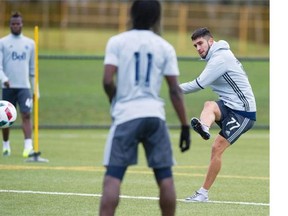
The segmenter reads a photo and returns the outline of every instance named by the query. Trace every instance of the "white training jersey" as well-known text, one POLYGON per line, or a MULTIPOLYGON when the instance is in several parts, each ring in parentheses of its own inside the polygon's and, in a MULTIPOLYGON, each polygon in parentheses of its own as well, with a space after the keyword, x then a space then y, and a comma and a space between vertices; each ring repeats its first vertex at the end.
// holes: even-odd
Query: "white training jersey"
POLYGON ((195 92, 209 86, 219 97, 219 99, 223 101, 225 105, 232 109, 239 111, 250 112, 256 112, 256 103, 254 95, 246 73, 243 68, 242 64, 236 59, 234 55, 231 51, 229 45, 226 41, 222 40, 218 42, 214 42, 209 51, 205 59, 207 61, 207 65, 201 74, 193 81, 181 84, 180 87, 185 94, 191 92, 195 92))
POLYGON ((3 84, 5 81, 9 80, 10 88, 31 88, 30 82, 30 78, 34 77, 34 61, 35 49, 34 51, 35 44, 33 40, 21 34, 17 36, 13 35, 14 34, 10 34, 0 39, 0 77, 2 84, 2 88, 6 88, 3 84))
POLYGON ((107 64, 117 66, 117 77, 116 84, 117 88, 116 95, 113 99, 111 106, 111 115, 115 124, 119 124, 136 118, 147 117, 158 117, 165 120, 164 102, 159 95, 162 82, 164 76, 178 76, 179 72, 176 53, 173 47, 166 41, 163 38, 149 30, 130 30, 112 37, 110 39, 107 44, 104 64, 107 65, 107 64))

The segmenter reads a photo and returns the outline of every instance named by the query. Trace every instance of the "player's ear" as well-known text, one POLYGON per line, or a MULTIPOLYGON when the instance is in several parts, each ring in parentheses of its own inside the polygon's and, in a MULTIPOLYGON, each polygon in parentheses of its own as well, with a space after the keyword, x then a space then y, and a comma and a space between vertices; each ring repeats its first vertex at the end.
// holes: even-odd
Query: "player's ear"
POLYGON ((208 41, 209 46, 211 46, 213 44, 214 40, 211 36, 208 41))

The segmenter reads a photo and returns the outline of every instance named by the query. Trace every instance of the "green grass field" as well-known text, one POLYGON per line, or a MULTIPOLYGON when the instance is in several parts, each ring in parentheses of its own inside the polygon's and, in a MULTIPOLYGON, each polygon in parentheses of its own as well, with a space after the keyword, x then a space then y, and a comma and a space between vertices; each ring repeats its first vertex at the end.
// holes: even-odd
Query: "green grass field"
MULTIPOLYGON (((0 157, 0 215, 28 215, 70 215, 97 215, 101 193, 103 173, 102 158, 104 145, 108 131, 87 129, 75 130, 62 129, 58 130, 52 130, 40 129, 39 134, 40 149, 43 158, 49 159, 49 163, 27 163, 22 157, 23 138, 22 131, 16 128, 20 123, 19 117, 11 130, 12 155, 8 158, 0 157)), ((170 131, 173 142, 174 154, 177 164, 174 168, 174 172, 177 195, 177 215, 182 216, 190 215, 237 216, 251 215, 256 216, 269 215, 269 130, 251 130, 225 152, 222 170, 210 193, 211 202, 203 204, 184 203, 183 199, 193 193, 202 183, 209 162, 211 142, 206 142, 200 139, 196 134, 192 132, 192 146, 188 153, 181 154, 178 148, 179 131, 175 129, 170 131)), ((54 60, 40 59, 39 64, 40 97, 39 104, 39 126, 90 126, 110 124, 109 103, 102 87, 103 60, 76 60, 62 59, 54 60)), ((161 215, 157 203, 158 191, 152 173, 146 166, 142 149, 139 148, 140 157, 138 165, 129 169, 124 180, 121 193, 123 195, 116 215, 131 216, 161 215)), ((44 32, 40 30, 40 54, 103 54, 104 45, 113 32, 92 31, 44 32)), ((269 126, 269 62, 255 61, 242 61, 251 82, 257 102, 257 122, 255 126, 269 126)), ((188 112, 188 118, 199 115, 205 100, 216 100, 216 96, 209 88, 198 93, 185 95, 185 101, 188 112)), ((203 69, 206 63, 198 61, 179 61, 180 73, 179 81, 183 82, 194 79, 203 69)), ((193 48, 187 39, 183 40, 174 34, 163 35, 175 46, 179 56, 188 55, 193 48)), ((161 95, 166 102, 166 112, 168 125, 179 125, 178 120, 168 98, 167 89, 165 83, 161 91, 161 95)), ((250 55, 269 56, 269 47, 256 44, 249 44, 247 52, 250 55)), ((237 49, 238 44, 235 40, 231 40, 233 49, 237 49)), ((213 130, 211 135, 215 136, 217 131, 213 130)), ((27 35, 34 36, 30 30, 27 35)))
MULTIPOLYGON (((94 60, 44 59, 40 59, 39 64, 40 99, 39 102, 39 125, 78 125, 82 126, 97 125, 110 125, 109 105, 107 97, 104 93, 102 85, 103 67, 103 60, 94 60)), ((269 62, 261 61, 244 61, 243 63, 248 75, 255 94, 258 109, 256 126, 259 125, 269 126, 269 62)), ((210 89, 206 89, 193 94, 189 94, 184 96, 189 119, 193 116, 199 116, 205 100, 214 100, 218 98, 210 89)), ((185 82, 194 79, 205 68, 205 63, 201 61, 179 61, 179 65, 181 73, 179 77, 179 82, 185 82)), ((169 98, 166 84, 164 80, 161 95, 166 103, 166 114, 169 125, 178 125, 178 120, 169 98)), ((21 122, 19 117, 16 124, 21 122)))
MULTIPOLYGON (((103 64, 103 60, 88 60, 83 59, 79 60, 63 59, 39 59, 39 66, 40 98, 39 105, 39 122, 40 126, 47 125, 61 125, 65 126, 74 125, 80 126, 109 125, 110 121, 108 100, 102 88, 103 64)), ((112 31, 100 29, 91 30, 79 29, 68 29, 64 32, 59 29, 51 29, 39 28, 39 54, 55 54, 68 55, 72 54, 83 55, 103 55, 107 40, 113 35, 118 33, 117 30, 112 31)), ((255 126, 269 126, 269 73, 270 61, 241 61, 248 75, 255 94, 257 105, 257 121, 255 126)), ((175 48, 178 56, 198 56, 190 41, 190 33, 186 35, 180 34, 176 32, 164 31, 162 36, 171 43, 175 48)), ((210 89, 206 89, 194 94, 185 95, 185 100, 189 119, 193 116, 199 116, 204 102, 207 100, 215 100, 216 96, 210 89)), ((182 82, 190 81, 198 76, 205 66, 205 62, 201 61, 183 61, 179 61, 180 72, 179 81, 182 82)), ((161 93, 166 103, 166 109, 168 124, 173 125, 178 125, 178 121, 169 99, 165 81, 161 93)), ((244 56, 269 56, 269 44, 257 44, 249 43, 248 49, 244 56)), ((239 45, 239 41, 234 38, 225 38, 230 44, 232 49, 236 56, 242 56, 238 51, 239 45)), ((23 33, 30 37, 34 37, 32 28, 24 28, 23 33)), ((215 35, 216 40, 222 39, 221 36, 215 35)), ((20 118, 17 119, 16 125, 20 125, 20 118)), ((8 33, 9 29, 7 28, 4 33, 8 33)))
MULTIPOLYGON (((23 136, 21 130, 15 129, 11 131, 12 156, 8 157, 0 157, 0 171, 1 175, 0 188, 0 205, 1 215, 14 216, 43 215, 74 215, 97 215, 102 188, 102 180, 104 172, 102 161, 104 145, 108 130, 39 130, 39 136, 40 150, 43 158, 48 159, 49 163, 25 162, 22 156, 23 136)), ((242 216, 247 215, 260 216, 269 215, 269 130, 252 130, 243 135, 225 154, 223 160, 223 166, 218 178, 210 191, 210 203, 184 203, 182 199, 192 194, 202 183, 209 162, 211 141, 204 141, 192 131, 192 145, 190 150, 184 154, 179 151, 178 146, 179 130, 170 130, 173 144, 174 154, 177 164, 174 168, 175 183, 177 194, 177 215, 182 216, 198 215, 203 216, 211 215, 216 216, 242 216)), ((116 214, 125 216, 134 215, 140 216, 155 215, 160 215, 157 198, 158 192, 151 170, 147 168, 142 148, 140 146, 138 165, 130 168, 125 176, 121 192, 122 197, 116 214)), ((212 139, 218 131, 212 129, 212 139)))

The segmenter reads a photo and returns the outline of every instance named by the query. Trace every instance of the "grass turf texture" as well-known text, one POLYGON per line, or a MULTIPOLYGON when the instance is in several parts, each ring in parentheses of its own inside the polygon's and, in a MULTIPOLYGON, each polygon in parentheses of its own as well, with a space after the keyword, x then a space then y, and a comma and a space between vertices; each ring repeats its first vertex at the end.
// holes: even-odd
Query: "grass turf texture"
MULTIPOLYGON (((41 59, 39 63, 40 100, 39 101, 39 125, 106 125, 110 124, 109 103, 102 86, 103 66, 103 60, 47 60, 41 59)), ((256 125, 269 125, 269 62, 257 61, 259 62, 244 61, 243 64, 246 70, 256 97, 257 107, 257 120, 256 125)), ((198 92, 184 96, 189 119, 193 116, 199 116, 205 100, 214 100, 218 98, 209 88, 198 92)), ((180 72, 179 81, 182 83, 196 78, 205 66, 205 63, 200 61, 179 61, 180 72)), ((166 113, 168 124, 172 125, 179 124, 174 110, 169 100, 167 88, 165 80, 163 80, 163 86, 161 90, 161 96, 165 99, 166 105, 166 113)), ((20 124, 20 118, 18 118, 15 124, 20 124)))
MULTIPOLYGON (((0 203, 1 215, 97 215, 102 187, 102 180, 104 172, 102 162, 104 145, 108 131, 104 130, 39 130, 39 137, 40 149, 43 158, 49 159, 49 163, 25 163, 22 157, 23 143, 22 130, 14 129, 11 133, 12 155, 8 157, 0 157, 0 170, 1 174, 0 189, 0 203), (15 190, 13 193, 6 190, 15 190), (39 192, 49 192, 49 194, 39 192)), ((205 141, 192 131, 192 145, 190 150, 184 154, 180 152, 178 146, 179 130, 170 130, 173 144, 174 154, 177 164, 173 169, 177 194, 177 215, 186 216, 195 214, 199 215, 228 216, 253 215, 258 216, 269 215, 269 132, 265 130, 252 130, 243 135, 235 144, 224 153, 222 170, 210 191, 210 197, 211 203, 185 203, 180 200, 190 195, 202 184, 209 160, 211 141, 205 141)), ((158 196, 158 191, 151 170, 147 168, 142 147, 139 147, 139 161, 137 166, 129 168, 122 186, 121 194, 129 197, 121 199, 116 215, 160 215, 158 201, 148 197, 154 198, 158 196), (143 199, 136 199, 143 196, 143 199)), ((218 131, 212 129, 212 140, 218 131)))
MULTIPOLYGON (((102 86, 103 64, 103 60, 47 60, 39 59, 39 78, 40 90, 39 113, 39 125, 105 125, 110 124, 109 107, 108 99, 104 93, 102 86)), ((95 29, 96 30, 78 29, 71 28, 64 30, 51 28, 47 29, 39 27, 39 54, 75 54, 79 55, 88 54, 92 54, 103 55, 107 41, 111 36, 117 34, 117 30, 95 29)), ((250 80, 255 94, 257 105, 257 120, 256 125, 269 125, 269 62, 249 61, 242 61, 250 80)), ((177 32, 167 31, 163 31, 163 37, 169 41, 175 48, 178 56, 191 56, 198 57, 190 39, 190 32, 186 34, 177 34, 177 32)), ((193 116, 199 116, 205 100, 216 100, 216 95, 212 93, 210 88, 194 94, 185 95, 185 100, 189 118, 193 116)), ((269 44, 261 44, 249 43, 245 53, 239 53, 239 41, 232 38, 224 38, 230 43, 232 51, 238 56, 269 56, 269 44)), ((205 66, 205 62, 197 61, 179 61, 179 65, 181 74, 179 78, 180 82, 185 82, 196 78, 205 66)), ((166 108, 168 123, 173 125, 178 123, 175 113, 170 103, 168 97, 165 83, 160 94, 166 100, 166 108)), ((34 38, 33 29, 28 27, 23 29, 23 33, 30 37, 34 38)), ((219 35, 215 35, 215 41, 223 38, 219 35)), ((9 33, 9 28, 6 28, 3 35, 9 33)), ((20 124, 20 118, 18 118, 15 124, 20 124)))

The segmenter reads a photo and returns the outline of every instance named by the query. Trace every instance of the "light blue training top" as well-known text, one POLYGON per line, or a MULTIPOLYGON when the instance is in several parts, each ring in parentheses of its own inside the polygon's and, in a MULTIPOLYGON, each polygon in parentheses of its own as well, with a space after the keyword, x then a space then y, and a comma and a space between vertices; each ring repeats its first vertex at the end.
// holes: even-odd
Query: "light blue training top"
POLYGON ((181 88, 184 94, 195 92, 204 88, 209 87, 219 96, 219 99, 223 101, 226 106, 234 110, 244 112, 256 112, 256 103, 254 95, 246 73, 241 63, 237 59, 231 51, 228 43, 223 40, 218 41, 220 42, 214 42, 210 48, 206 57, 204 60, 207 61, 207 65, 200 75, 195 79, 193 81, 180 84, 180 88, 181 88))
MULTIPOLYGON (((35 44, 33 40, 21 34, 17 36, 10 34, 0 39, 0 77, 2 84, 2 89, 6 87, 3 84, 3 83, 9 80, 10 88, 31 88, 30 82, 30 78, 34 79, 34 70, 35 64, 34 66, 35 58, 34 60, 35 50, 35 44)), ((35 84, 31 80, 32 85, 35 84)))

